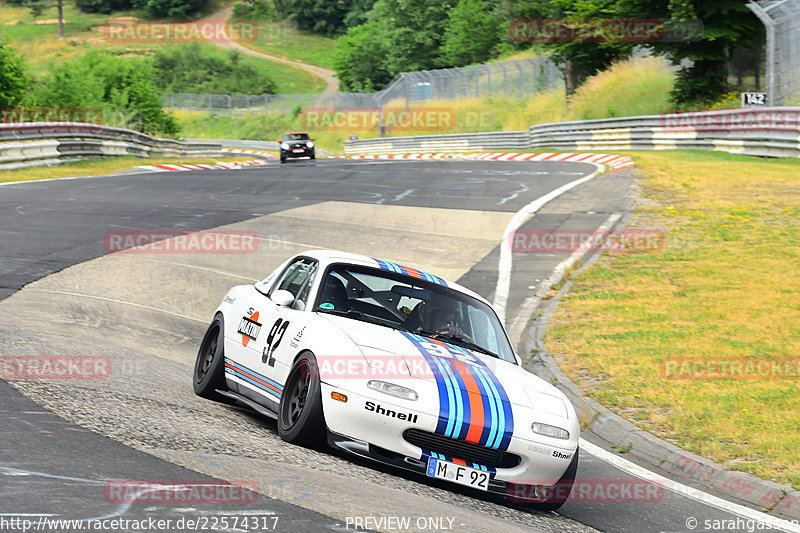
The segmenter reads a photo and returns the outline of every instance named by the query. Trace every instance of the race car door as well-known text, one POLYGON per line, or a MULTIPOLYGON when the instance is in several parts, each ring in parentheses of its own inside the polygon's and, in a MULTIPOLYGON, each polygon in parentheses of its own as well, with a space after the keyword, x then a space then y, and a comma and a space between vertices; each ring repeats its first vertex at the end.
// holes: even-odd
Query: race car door
POLYGON ((251 370, 248 376, 243 377, 247 384, 261 395, 274 402, 279 402, 283 387, 283 383, 276 380, 275 370, 277 358, 292 356, 289 340, 303 328, 308 319, 305 309, 318 266, 317 260, 305 257, 299 257, 287 266, 273 285, 267 295, 268 302, 258 317, 259 327, 263 329, 262 333, 246 345, 246 366, 251 370))

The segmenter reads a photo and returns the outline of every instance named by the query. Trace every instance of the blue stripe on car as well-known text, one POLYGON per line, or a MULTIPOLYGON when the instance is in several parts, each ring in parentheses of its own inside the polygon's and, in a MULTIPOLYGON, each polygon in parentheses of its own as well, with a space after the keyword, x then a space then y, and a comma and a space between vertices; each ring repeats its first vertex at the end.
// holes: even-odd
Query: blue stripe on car
POLYGON ((468 370, 475 380, 481 395, 483 411, 483 427, 478 444, 495 449, 507 450, 513 431, 513 413, 507 393, 494 374, 485 363, 466 349, 437 341, 407 332, 402 333, 417 349, 423 355, 431 369, 436 382, 439 396, 439 417, 435 432, 447 437, 464 440, 471 426, 471 411, 474 407, 470 404, 478 400, 470 396, 462 379, 454 364, 454 358, 444 356, 429 349, 425 345, 437 344, 454 356, 458 356, 470 362, 464 361, 468 370))

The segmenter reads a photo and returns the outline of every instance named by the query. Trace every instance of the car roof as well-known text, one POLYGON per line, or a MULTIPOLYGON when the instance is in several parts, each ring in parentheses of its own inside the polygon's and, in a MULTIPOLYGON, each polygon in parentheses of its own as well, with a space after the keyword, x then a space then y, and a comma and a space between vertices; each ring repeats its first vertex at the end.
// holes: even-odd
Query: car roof
POLYGON ((304 134, 309 134, 306 132, 287 132, 283 135, 287 135, 304 134))
MULTIPOLYGON (((326 264, 339 263, 344 263, 375 268, 383 268, 380 263, 396 265, 404 269, 409 268, 391 261, 343 251, 327 249, 317 249, 305 252, 299 255, 307 256, 326 264)), ((411 268, 419 273, 423 276, 417 279, 437 278, 442 281, 446 286, 473 297, 480 300, 485 303, 490 304, 487 300, 473 291, 461 285, 446 279, 411 268)))

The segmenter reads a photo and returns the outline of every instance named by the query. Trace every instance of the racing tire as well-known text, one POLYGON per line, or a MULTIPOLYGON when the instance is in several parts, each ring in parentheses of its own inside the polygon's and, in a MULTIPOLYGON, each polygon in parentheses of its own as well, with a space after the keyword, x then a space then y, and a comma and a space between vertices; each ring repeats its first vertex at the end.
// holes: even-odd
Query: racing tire
POLYGON ((315 159, 315 153, 313 153, 310 155, 310 159, 313 160, 315 159))
POLYGON ((202 340, 195 363, 193 374, 193 385, 194 391, 198 396, 217 401, 225 401, 225 397, 217 393, 216 389, 226 389, 224 366, 224 325, 222 315, 217 315, 210 324, 202 340))
POLYGON ((280 162, 281 164, 286 163, 286 158, 284 157, 280 157, 280 162))
MULTIPOLYGON (((513 502, 517 503, 529 510, 545 512, 558 510, 566 503, 569 497, 576 478, 578 463, 579 449, 576 449, 575 453, 567 469, 557 483, 552 487, 540 487, 546 490, 552 490, 553 492, 550 496, 545 499, 535 501, 513 496, 512 493, 515 489, 509 488, 509 499, 513 502)), ((528 485, 520 485, 523 494, 534 494, 539 487, 528 485)))
POLYGON ((279 436, 286 442, 306 447, 319 449, 325 447, 326 439, 326 427, 323 411, 319 370, 316 359, 312 353, 307 352, 300 355, 292 366, 284 387, 279 406, 277 425, 279 436))

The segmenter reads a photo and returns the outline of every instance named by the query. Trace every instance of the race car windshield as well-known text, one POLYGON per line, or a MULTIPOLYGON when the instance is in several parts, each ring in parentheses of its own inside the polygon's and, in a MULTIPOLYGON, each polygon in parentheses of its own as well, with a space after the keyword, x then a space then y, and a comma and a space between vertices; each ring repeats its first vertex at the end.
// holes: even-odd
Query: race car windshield
POLYGON ((411 277, 385 270, 349 265, 335 265, 329 271, 324 280, 316 303, 315 310, 382 325, 414 334, 436 339, 508 361, 517 363, 503 328, 491 307, 477 299, 441 284, 411 277))
POLYGON ((290 134, 285 134, 283 140, 288 141, 309 140, 309 138, 308 134, 302 133, 294 133, 290 134))

